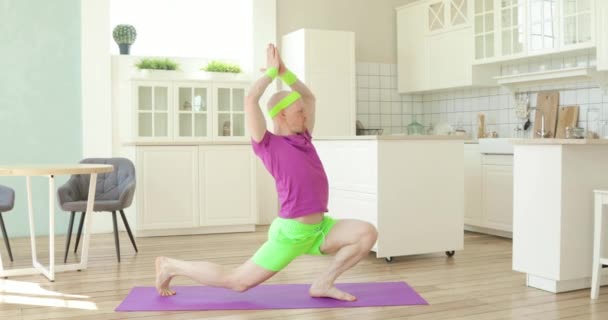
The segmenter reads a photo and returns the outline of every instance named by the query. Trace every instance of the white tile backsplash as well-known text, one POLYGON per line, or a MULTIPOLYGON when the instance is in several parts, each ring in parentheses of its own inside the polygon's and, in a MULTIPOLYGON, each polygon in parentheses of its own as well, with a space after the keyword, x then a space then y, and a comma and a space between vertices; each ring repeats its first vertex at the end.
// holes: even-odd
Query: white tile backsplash
MULTIPOLYGON (((399 94, 397 90, 397 64, 357 63, 357 119, 361 121, 366 128, 384 128, 384 134, 396 134, 405 133, 407 125, 415 120, 427 126, 445 121, 454 127, 461 127, 475 137, 477 129, 477 113, 485 113, 488 131, 496 131, 502 137, 512 137, 517 125, 523 125, 522 121, 515 116, 515 99, 511 90, 506 87, 474 88, 463 88, 435 93, 408 95, 399 94)), ((608 97, 592 82, 573 82, 566 84, 536 85, 524 88, 519 88, 519 92, 529 92, 530 107, 536 107, 536 93, 543 90, 560 90, 560 105, 580 105, 579 126, 586 127, 586 111, 590 108, 599 108, 603 125, 601 135, 608 135, 608 97)), ((544 68, 564 67, 567 63, 575 67, 579 64, 592 65, 589 59, 579 56, 556 58, 544 68)), ((503 66, 502 70, 525 72, 532 66, 528 64, 503 66)), ((534 113, 531 109, 530 120, 534 122, 534 113)))

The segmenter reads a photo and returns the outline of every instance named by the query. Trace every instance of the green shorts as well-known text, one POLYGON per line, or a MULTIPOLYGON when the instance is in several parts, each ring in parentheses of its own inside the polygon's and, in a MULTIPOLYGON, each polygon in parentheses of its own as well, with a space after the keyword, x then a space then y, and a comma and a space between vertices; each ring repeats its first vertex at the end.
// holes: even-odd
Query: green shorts
POLYGON ((323 220, 317 224, 305 224, 293 219, 276 218, 272 223, 268 232, 268 239, 255 254, 252 259, 258 265, 270 271, 280 271, 298 256, 306 254, 311 255, 324 255, 320 250, 325 238, 337 221, 329 216, 325 216, 323 220))

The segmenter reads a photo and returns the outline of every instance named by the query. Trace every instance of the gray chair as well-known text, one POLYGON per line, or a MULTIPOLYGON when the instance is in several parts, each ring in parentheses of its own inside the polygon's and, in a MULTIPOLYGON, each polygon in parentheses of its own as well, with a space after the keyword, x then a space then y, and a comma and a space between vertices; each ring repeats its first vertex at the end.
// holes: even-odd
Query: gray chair
MULTIPOLYGON (((81 161, 82 164, 110 164, 114 166, 114 171, 98 175, 96 187, 95 201, 93 211, 98 212, 112 212, 114 232, 115 244, 118 261, 120 263, 120 249, 116 216, 116 212, 119 211, 135 252, 139 252, 123 210, 131 205, 134 196, 136 184, 135 171, 134 165, 129 159, 123 158, 89 158, 81 161)), ((75 212, 81 212, 77 236, 74 251, 76 254, 86 213, 86 209, 90 176, 88 175, 72 175, 68 181, 58 189, 59 204, 62 210, 71 212, 70 220, 66 237, 66 242, 64 260, 66 263, 70 244, 75 212)))
POLYGON ((7 249, 11 262, 13 261, 13 257, 8 237, 4 222, 2 217, 2 213, 12 210, 14 205, 14 197, 15 197, 13 189, 5 186, 0 185, 0 226, 3 236, 5 245, 7 249))

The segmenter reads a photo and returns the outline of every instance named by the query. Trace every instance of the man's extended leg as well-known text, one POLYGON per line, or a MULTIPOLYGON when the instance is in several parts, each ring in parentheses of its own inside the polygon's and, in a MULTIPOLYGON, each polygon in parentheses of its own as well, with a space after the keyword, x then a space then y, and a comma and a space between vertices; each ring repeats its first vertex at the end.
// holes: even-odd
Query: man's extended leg
POLYGON ((239 267, 231 269, 217 264, 203 261, 197 262, 191 262, 178 260, 165 257, 156 257, 156 287, 160 295, 165 296, 173 295, 176 293, 169 286, 171 279, 176 276, 184 276, 207 286, 227 288, 237 291, 242 292, 254 287, 272 277, 276 272, 267 270, 257 265, 250 259, 239 267))
POLYGON ((330 231, 320 249, 323 254, 335 254, 334 260, 327 271, 322 274, 311 286, 310 291, 310 295, 314 297, 328 297, 341 300, 353 301, 357 298, 334 287, 334 283, 338 276, 358 263, 361 259, 367 255, 375 243, 377 238, 377 232, 374 226, 366 222, 355 220, 339 220, 330 231))

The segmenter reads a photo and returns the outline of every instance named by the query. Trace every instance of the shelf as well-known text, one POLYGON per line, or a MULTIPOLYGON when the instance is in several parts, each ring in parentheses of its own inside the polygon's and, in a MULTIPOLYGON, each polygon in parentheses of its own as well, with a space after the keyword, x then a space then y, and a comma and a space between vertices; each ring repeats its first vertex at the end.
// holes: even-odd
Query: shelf
POLYGON ((494 77, 499 85, 508 85, 527 84, 537 82, 543 82, 562 79, 572 80, 579 79, 592 79, 595 72, 595 68, 585 67, 574 67, 576 68, 571 68, 540 71, 541 72, 524 73, 511 75, 494 77))

